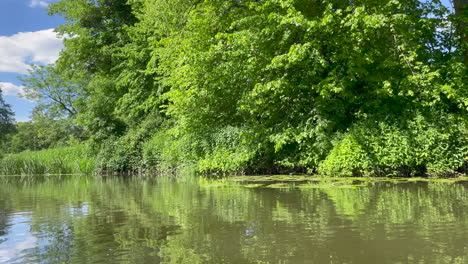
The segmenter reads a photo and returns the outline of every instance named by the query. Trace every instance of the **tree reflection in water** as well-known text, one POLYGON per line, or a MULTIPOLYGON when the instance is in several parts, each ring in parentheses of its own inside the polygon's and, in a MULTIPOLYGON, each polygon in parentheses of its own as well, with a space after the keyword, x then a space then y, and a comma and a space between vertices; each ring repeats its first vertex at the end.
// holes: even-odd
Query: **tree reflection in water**
POLYGON ((380 183, 358 188, 282 189, 253 189, 237 186, 209 187, 187 182, 178 182, 167 179, 154 180, 135 177, 122 178, 114 177, 55 176, 51 177, 8 177, 0 182, 0 246, 11 243, 19 250, 3 261, 35 259, 41 263, 330 263, 466 263, 468 259, 468 225, 467 214, 468 210, 467 183, 380 183), (25 248, 11 239, 17 235, 15 214, 27 212, 30 217, 22 223, 28 226, 29 237, 36 239, 30 248, 25 248))

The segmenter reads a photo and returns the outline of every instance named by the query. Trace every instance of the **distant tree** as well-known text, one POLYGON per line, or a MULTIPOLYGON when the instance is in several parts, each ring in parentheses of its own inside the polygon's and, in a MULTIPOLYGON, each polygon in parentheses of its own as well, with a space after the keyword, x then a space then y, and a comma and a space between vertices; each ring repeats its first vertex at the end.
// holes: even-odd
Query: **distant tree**
POLYGON ((5 103, 5 102, 2 95, 2 91, 0 88, 0 143, 6 135, 15 132, 14 115, 10 105, 5 103))
POLYGON ((25 122, 17 122, 17 132, 8 136, 3 147, 3 151, 10 153, 16 153, 28 150, 39 150, 63 146, 68 146, 78 143, 86 138, 82 129, 79 125, 74 124, 72 119, 68 118, 56 119, 49 117, 46 113, 42 113, 40 108, 33 109, 32 120, 25 122))

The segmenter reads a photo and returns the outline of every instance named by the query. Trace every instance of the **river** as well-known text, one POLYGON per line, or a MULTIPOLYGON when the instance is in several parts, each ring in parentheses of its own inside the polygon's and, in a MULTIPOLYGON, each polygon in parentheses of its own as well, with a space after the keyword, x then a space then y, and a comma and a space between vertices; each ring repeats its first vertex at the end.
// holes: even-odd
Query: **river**
POLYGON ((240 185, 205 184, 198 180, 175 180, 168 178, 72 176, 38 176, 34 177, 0 177, 0 263, 234 263, 447 263, 468 263, 468 182, 379 181, 357 186, 313 186, 309 188, 250 188, 240 185))

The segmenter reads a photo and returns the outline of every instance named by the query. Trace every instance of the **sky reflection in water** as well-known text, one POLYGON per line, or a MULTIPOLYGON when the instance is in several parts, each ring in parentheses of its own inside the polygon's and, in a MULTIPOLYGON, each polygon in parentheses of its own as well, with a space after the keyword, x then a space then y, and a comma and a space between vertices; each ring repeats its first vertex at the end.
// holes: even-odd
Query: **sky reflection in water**
POLYGON ((62 176, 58 177, 10 177, 0 181, 0 263, 378 263, 468 263, 468 211, 467 182, 449 183, 426 182, 404 183, 381 182, 358 188, 259 189, 236 186, 213 187, 191 182, 179 182, 137 178, 62 176))

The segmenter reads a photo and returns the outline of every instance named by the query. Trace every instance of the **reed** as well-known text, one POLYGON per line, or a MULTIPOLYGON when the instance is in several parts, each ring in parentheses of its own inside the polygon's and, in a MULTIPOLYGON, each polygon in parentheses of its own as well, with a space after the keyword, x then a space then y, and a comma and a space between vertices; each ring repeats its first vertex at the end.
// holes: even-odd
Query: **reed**
POLYGON ((95 156, 92 150, 87 145, 74 145, 76 146, 54 148, 38 151, 27 151, 16 154, 7 155, 2 159, 0 161, 0 175, 40 175, 63 174, 89 174, 94 172, 96 168, 95 156))

